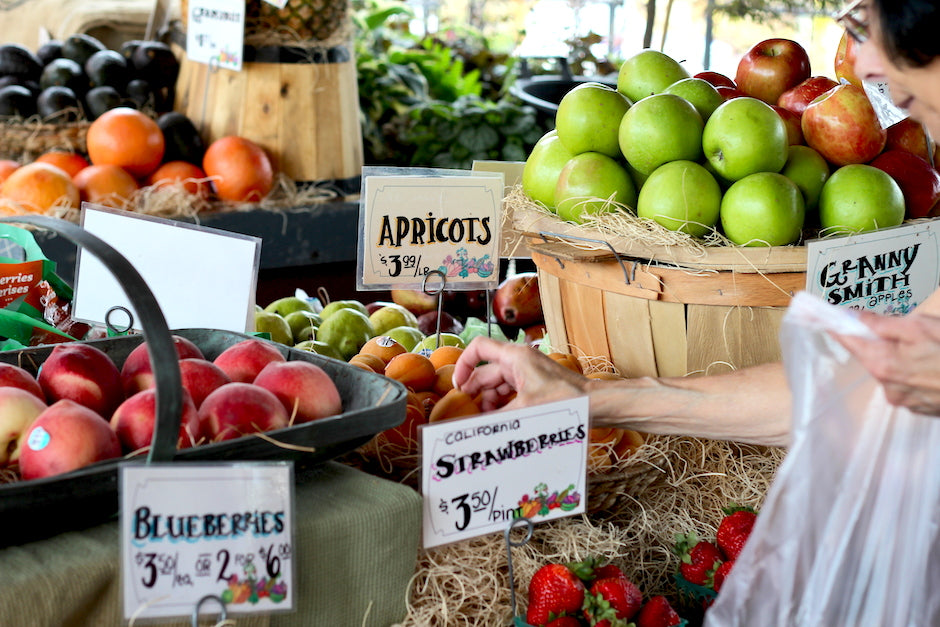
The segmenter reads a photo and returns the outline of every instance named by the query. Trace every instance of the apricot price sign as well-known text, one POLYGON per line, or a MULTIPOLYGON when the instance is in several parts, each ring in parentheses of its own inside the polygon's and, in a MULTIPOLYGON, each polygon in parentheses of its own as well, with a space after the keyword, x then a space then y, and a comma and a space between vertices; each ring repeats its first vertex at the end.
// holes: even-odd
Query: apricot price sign
POLYGON ((245 20, 244 5, 223 0, 188 0, 186 51, 188 59, 215 67, 240 71, 243 60, 242 52, 244 45, 244 26, 245 20))
MULTIPOLYGON (((200 601, 209 595, 223 600, 228 614, 268 613, 295 610, 293 524, 293 464, 289 462, 246 462, 238 463, 188 463, 123 465, 120 474, 122 569, 125 619, 191 616, 200 601)), ((216 612, 217 608, 211 604, 205 610, 216 612)))
POLYGON ((504 530, 515 519, 525 517, 536 523, 585 512, 586 476, 589 425, 587 397, 571 400, 427 424, 419 427, 419 439, 422 445, 423 543, 427 548, 504 530))

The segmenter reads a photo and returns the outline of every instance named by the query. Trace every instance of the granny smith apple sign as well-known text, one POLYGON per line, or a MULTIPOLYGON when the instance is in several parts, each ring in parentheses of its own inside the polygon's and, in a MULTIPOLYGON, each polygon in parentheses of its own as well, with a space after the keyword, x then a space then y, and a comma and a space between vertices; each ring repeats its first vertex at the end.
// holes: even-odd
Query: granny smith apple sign
POLYGON ((734 182, 756 172, 779 172, 785 165, 788 155, 788 139, 785 125, 778 113, 765 103, 755 98, 741 97, 726 101, 714 111, 705 126, 702 136, 702 144, 705 156, 716 172, 725 179, 734 182))

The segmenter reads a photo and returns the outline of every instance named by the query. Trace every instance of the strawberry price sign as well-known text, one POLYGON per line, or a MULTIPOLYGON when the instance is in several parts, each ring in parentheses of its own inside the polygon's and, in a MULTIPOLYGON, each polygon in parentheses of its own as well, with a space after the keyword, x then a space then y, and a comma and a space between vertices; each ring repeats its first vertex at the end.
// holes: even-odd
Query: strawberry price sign
POLYGON ((423 541, 426 548, 504 530, 516 519, 526 517, 535 523, 585 512, 586 467, 588 440, 588 400, 583 398, 522 409, 497 412, 420 426, 419 432, 422 454, 424 511, 423 520, 423 541))
MULTIPOLYGON (((286 462, 258 463, 187 463, 128 465, 121 467, 121 544, 125 619, 190 616, 203 599, 212 598, 223 603, 228 614, 249 614, 295 610, 293 526, 293 464, 286 462)), ((211 603, 204 611, 218 611, 211 603)))

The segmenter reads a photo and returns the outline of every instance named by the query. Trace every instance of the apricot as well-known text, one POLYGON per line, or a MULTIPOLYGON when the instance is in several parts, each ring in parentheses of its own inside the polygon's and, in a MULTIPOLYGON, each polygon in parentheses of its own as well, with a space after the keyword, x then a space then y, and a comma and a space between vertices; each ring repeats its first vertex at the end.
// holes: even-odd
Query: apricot
POLYGON ((454 387, 453 380, 453 375, 455 368, 455 364, 446 364, 436 368, 436 379, 432 390, 439 395, 443 396, 454 387))
POLYGON ((374 337, 366 342, 360 349, 359 354, 369 354, 379 357, 383 362, 383 368, 391 359, 400 354, 407 352, 404 346, 389 336, 382 335, 374 337))
POLYGON ((371 370, 379 374, 385 374, 386 364, 379 356, 369 353, 360 353, 350 358, 348 364, 371 370))
POLYGON ((429 422, 433 422, 471 416, 481 413, 479 406, 471 396, 459 389, 454 388, 441 397, 432 409, 429 418, 429 422))
POLYGON ((456 363, 464 349, 460 347, 447 345, 444 345, 431 352, 429 358, 434 366, 438 369, 442 366, 456 363))
POLYGON ((620 375, 613 372, 607 371, 597 371, 585 375, 586 377, 594 379, 607 380, 622 380, 625 378, 620 375))
POLYGON ((403 353, 392 358, 386 366, 385 371, 386 376, 402 383, 407 387, 417 392, 431 390, 436 380, 436 370, 428 357, 418 353, 403 353))
POLYGON ((579 374, 583 374, 583 370, 578 359, 573 355, 568 353, 552 352, 547 356, 565 367, 579 374))
POLYGON ((382 432, 386 439, 390 444, 404 448, 410 451, 416 450, 417 438, 417 429, 419 425, 427 423, 427 418, 421 409, 409 403, 406 406, 406 412, 404 421, 397 426, 382 432))
POLYGON ((613 447, 613 453, 617 460, 621 461, 633 455, 645 442, 645 436, 637 431, 628 429, 616 429, 620 432, 620 437, 613 447))
POLYGON ((433 391, 426 391, 422 392, 413 393, 417 401, 417 406, 421 408, 425 416, 429 418, 431 410, 440 399, 441 395, 433 391))

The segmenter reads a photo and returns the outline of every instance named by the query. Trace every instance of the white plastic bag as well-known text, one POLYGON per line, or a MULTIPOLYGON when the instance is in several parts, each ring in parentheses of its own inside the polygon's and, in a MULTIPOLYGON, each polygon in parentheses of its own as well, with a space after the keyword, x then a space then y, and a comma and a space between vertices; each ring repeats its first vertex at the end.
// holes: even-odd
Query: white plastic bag
POLYGON ((790 448, 768 492, 751 535, 712 608, 706 614, 705 627, 928 626, 940 625, 940 418, 925 417, 887 404, 882 387, 828 333, 871 335, 849 311, 833 307, 801 292, 791 301, 781 332, 785 367, 793 395, 793 428, 790 448))

